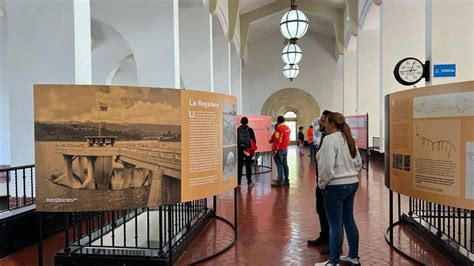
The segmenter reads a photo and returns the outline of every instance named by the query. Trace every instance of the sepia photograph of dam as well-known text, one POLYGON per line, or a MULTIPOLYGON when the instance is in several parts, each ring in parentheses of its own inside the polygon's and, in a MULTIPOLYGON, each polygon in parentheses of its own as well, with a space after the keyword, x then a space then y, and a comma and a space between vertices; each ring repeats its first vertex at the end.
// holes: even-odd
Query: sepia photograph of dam
POLYGON ((37 179, 37 207, 39 211, 87 211, 137 208, 162 204, 181 202, 181 144, 180 95, 179 90, 109 86, 35 85, 35 155, 37 179))

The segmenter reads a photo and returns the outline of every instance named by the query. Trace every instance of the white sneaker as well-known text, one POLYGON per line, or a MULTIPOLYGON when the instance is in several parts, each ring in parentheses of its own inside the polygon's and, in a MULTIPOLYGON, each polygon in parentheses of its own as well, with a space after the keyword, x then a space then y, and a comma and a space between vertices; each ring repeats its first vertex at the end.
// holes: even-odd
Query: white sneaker
POLYGON ((347 263, 351 265, 361 265, 359 258, 360 257, 352 258, 348 256, 340 256, 340 260, 343 262, 347 263))
POLYGON ((317 263, 315 263, 315 266, 322 266, 326 265, 331 266, 340 266, 340 264, 336 264, 330 263, 329 259, 328 261, 317 263))

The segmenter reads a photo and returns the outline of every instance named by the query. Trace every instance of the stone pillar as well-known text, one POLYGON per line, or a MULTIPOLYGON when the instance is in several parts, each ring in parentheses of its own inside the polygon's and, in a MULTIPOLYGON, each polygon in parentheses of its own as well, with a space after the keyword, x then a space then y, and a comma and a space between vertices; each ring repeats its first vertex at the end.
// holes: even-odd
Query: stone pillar
POLYGON ((236 97, 237 99, 237 113, 240 114, 242 113, 242 103, 243 105, 242 98, 242 66, 241 61, 239 53, 238 55, 239 49, 235 46, 235 42, 232 42, 230 51, 231 57, 230 56, 231 64, 230 62, 231 68, 231 95, 236 97))
POLYGON ((87 8, 87 1, 61 0, 38 1, 30 0, 17 1, 13 0, 6 0, 5 7, 8 19, 7 32, 8 32, 7 43, 8 48, 7 69, 10 108, 11 152, 11 165, 21 165, 34 163, 34 139, 33 84, 44 83, 57 83, 74 84, 79 76, 76 72, 80 67, 81 62, 76 56, 84 56, 83 52, 76 55, 76 51, 90 49, 90 45, 84 48, 79 46, 88 44, 75 41, 90 39, 90 35, 86 31, 76 32, 76 25, 87 25, 90 21, 90 17, 83 13, 87 8), (83 6, 80 16, 75 16, 75 2, 83 6))
POLYGON ((189 89, 207 91, 211 91, 212 84, 211 67, 211 46, 212 34, 210 25, 211 21, 211 16, 208 12, 208 8, 204 6, 202 1, 188 0, 179 0, 179 24, 180 66, 182 82, 181 87, 189 89))
POLYGON ((156 170, 152 172, 152 179, 150 191, 148 199, 148 206, 151 207, 157 206, 164 203, 163 201, 164 199, 164 187, 163 189, 164 175, 163 170, 156 170))
POLYGON ((135 1, 123 0, 106 1, 100 0, 91 0, 91 17, 110 26, 118 32, 128 43, 135 59, 139 85, 143 86, 176 88, 180 88, 179 75, 179 20, 178 0, 164 1, 134 0, 135 1))
POLYGON ((127 163, 124 162, 123 165, 124 165, 123 174, 123 187, 121 188, 128 188, 133 186, 134 184, 134 179, 135 165, 127 163))
POLYGON ((84 182, 85 175, 84 172, 85 168, 84 167, 84 156, 79 156, 77 157, 78 167, 78 177, 80 178, 81 182, 84 182))
POLYGON ((94 175, 94 167, 96 159, 96 156, 86 156, 87 170, 87 175, 85 180, 83 184, 82 183, 82 188, 89 189, 95 189, 96 187, 94 175))
POLYGON ((230 52, 229 45, 220 21, 216 16, 212 16, 212 49, 213 53, 212 57, 213 69, 214 89, 213 91, 225 94, 229 94, 229 89, 230 85, 229 78, 230 69, 229 52, 230 52))
POLYGON ((63 157, 65 165, 65 176, 67 180, 71 180, 74 178, 73 175, 73 166, 72 168, 73 162, 73 156, 71 155, 63 155, 63 157))

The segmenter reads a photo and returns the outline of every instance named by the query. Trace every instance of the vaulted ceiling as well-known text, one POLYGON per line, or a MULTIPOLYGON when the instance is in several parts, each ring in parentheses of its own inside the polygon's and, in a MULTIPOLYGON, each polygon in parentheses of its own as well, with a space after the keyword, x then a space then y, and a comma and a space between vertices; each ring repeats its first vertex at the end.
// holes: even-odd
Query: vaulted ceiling
MULTIPOLYGON (((308 16, 309 22, 309 32, 335 40, 336 49, 339 53, 343 53, 344 47, 344 14, 346 7, 352 8, 357 7, 357 0, 297 0, 295 5, 308 16)), ((291 2, 290 0, 240 0, 240 5, 241 53, 245 55, 246 43, 266 34, 279 32, 279 22, 283 14, 289 10, 291 2)))

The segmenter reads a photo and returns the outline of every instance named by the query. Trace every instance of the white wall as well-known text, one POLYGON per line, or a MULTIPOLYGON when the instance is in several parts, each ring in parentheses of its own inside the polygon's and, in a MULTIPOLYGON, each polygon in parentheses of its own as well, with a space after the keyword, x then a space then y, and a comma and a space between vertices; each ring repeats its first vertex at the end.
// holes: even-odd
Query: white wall
POLYGON ((283 48, 283 39, 280 34, 262 34, 258 39, 249 41, 248 45, 248 60, 246 65, 243 69, 243 113, 248 114, 260 114, 263 104, 270 95, 279 90, 286 88, 298 88, 306 91, 314 97, 320 106, 321 110, 328 109, 333 109, 334 94, 339 90, 340 83, 336 81, 336 76, 338 72, 338 65, 334 57, 334 40, 308 32, 298 43, 303 51, 303 57, 300 63, 300 75, 292 82, 285 78, 282 73, 283 63, 280 56, 283 48))
MULTIPOLYGON (((342 55, 338 57, 338 61, 337 61, 335 78, 333 79, 333 83, 332 85, 334 89, 334 91, 332 95, 332 105, 330 109, 330 111, 343 113, 344 105, 344 58, 342 55)), ((321 109, 321 112, 325 110, 321 109)))
MULTIPOLYGON (((391 93, 409 88, 398 83, 393 76, 393 70, 396 64, 402 59, 406 57, 415 57, 424 63, 425 57, 425 0, 384 0, 381 7, 382 11, 381 17, 382 43, 382 79, 385 95, 391 93)), ((424 81, 421 81, 415 86, 420 87, 424 87, 424 81)))
POLYGON ((27 1, 17 1, 11 0, 6 2, 6 8, 8 16, 8 55, 7 60, 8 70, 10 113, 11 147, 11 165, 21 165, 34 163, 33 84, 38 83, 75 83, 75 56, 73 0, 27 1))
POLYGON ((10 136, 9 97, 9 93, 7 85, 7 77, 6 73, 7 67, 7 16, 3 17, 0 17, 0 148, 0 165, 4 164, 10 164, 10 136))
MULTIPOLYGON (((106 84, 107 79, 111 71, 120 65, 122 60, 126 57, 132 54, 132 51, 128 44, 121 34, 112 27, 111 26, 97 20, 92 20, 92 37, 93 41, 92 50, 92 78, 93 84, 106 84)), ((135 77, 130 77, 130 80, 121 79, 121 85, 137 85, 138 81, 135 72, 135 77)))
POLYGON ((353 115, 357 114, 357 101, 358 97, 357 90, 357 50, 351 50, 345 49, 343 58, 344 62, 344 88, 343 86, 344 94, 344 106, 343 111, 345 115, 353 115))
MULTIPOLYGON (((393 76, 393 70, 396 64, 402 59, 409 56, 417 58, 424 63, 425 59, 425 23, 426 5, 425 0, 384 0, 380 8, 380 57, 380 80, 380 89, 382 93, 380 95, 380 113, 384 114, 384 96, 391 93, 412 88, 413 87, 404 86, 398 83, 393 76)), ((384 125, 385 120, 383 116, 380 125, 380 137, 384 139, 385 131, 384 125)), ((420 87, 425 86, 425 82, 422 80, 415 86, 420 87)))
POLYGON ((180 70, 184 85, 188 89, 196 90, 211 91, 211 48, 210 50, 212 34, 210 26, 211 20, 208 10, 201 1, 189 0, 179 1, 180 45, 180 70))
POLYGON ((358 60, 357 65, 358 71, 358 114, 369 114, 369 146, 372 146, 372 137, 379 137, 380 131, 380 92, 379 88, 380 82, 379 70, 380 64, 380 49, 379 30, 369 30, 359 29, 358 38, 358 43, 357 56, 358 60))
POLYGON ((180 23, 175 23, 176 15, 174 11, 175 0, 171 1, 162 1, 140 0, 133 1, 125 0, 91 0, 91 16, 97 20, 102 21, 111 26, 121 34, 129 45, 135 57, 139 82, 139 86, 168 87, 172 88, 176 86, 176 73, 179 69, 175 69, 180 65, 175 59, 175 53, 179 47, 175 47, 175 26, 178 27, 180 23))
POLYGON ((432 19, 431 23, 432 31, 432 65, 437 64, 456 64, 456 77, 433 78, 432 85, 439 84, 466 81, 474 79, 474 20, 474 1, 470 0, 457 0, 453 1, 437 0, 432 0, 432 19))

